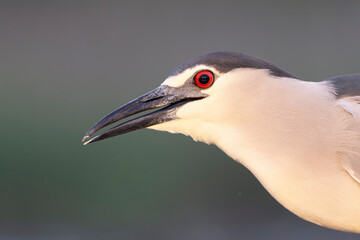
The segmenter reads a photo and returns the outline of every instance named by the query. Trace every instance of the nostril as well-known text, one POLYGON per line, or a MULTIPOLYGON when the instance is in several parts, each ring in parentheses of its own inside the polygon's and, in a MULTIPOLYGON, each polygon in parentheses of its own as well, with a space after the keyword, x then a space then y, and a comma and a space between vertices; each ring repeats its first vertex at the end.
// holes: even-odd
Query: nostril
POLYGON ((146 103, 150 102, 163 98, 163 96, 158 96, 148 99, 147 99, 142 102, 146 103))

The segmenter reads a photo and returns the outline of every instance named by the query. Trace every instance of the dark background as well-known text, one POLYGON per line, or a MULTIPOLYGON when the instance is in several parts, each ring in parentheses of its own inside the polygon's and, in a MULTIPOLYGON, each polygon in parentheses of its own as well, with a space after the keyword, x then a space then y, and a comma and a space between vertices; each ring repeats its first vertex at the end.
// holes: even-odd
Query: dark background
POLYGON ((100 118, 124 103, 158 86, 176 66, 191 58, 211 51, 224 50, 243 52, 269 60, 298 77, 307 80, 319 80, 335 75, 360 72, 360 1, 211 1, 0 1, 0 118, 1 124, 0 155, 0 239, 188 239, 360 239, 359 235, 330 230, 305 222, 283 208, 268 194, 249 171, 228 157, 216 147, 194 142, 188 137, 146 130, 139 131, 84 147, 80 141, 84 133, 100 118))

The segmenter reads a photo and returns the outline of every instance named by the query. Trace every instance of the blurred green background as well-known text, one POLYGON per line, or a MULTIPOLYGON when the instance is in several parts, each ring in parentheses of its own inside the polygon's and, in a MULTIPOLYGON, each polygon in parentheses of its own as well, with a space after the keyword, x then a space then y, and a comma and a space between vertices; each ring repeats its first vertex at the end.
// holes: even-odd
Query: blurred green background
POLYGON ((269 60, 298 77, 307 80, 319 80, 335 75, 360 72, 360 1, 181 1, 0 1, 0 117, 1 121, 0 158, 0 239, 244 239, 360 239, 359 235, 339 232, 319 227, 301 220, 280 206, 263 188, 249 171, 228 157, 214 146, 194 142, 188 137, 146 130, 142 130, 84 147, 80 141, 84 133, 103 116, 128 101, 158 86, 175 67, 189 59, 211 51, 224 50, 243 52, 269 60))

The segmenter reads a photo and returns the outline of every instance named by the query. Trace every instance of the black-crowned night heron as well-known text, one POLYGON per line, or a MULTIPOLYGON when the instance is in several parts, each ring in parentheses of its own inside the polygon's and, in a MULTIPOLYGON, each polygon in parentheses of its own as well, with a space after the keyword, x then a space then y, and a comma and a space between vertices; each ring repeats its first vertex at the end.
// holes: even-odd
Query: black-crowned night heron
POLYGON ((259 180, 275 199, 292 212, 304 219, 323 226, 340 230, 360 233, 360 75, 351 75, 335 77, 319 82, 302 81, 283 70, 268 62, 248 55, 230 52, 214 52, 195 58, 176 68, 158 88, 126 104, 100 120, 84 137, 83 141, 104 127, 137 113, 152 109, 158 110, 120 124, 86 142, 86 144, 143 128, 148 128, 176 133, 180 133, 191 136, 194 140, 216 145, 232 158, 246 166, 259 180))

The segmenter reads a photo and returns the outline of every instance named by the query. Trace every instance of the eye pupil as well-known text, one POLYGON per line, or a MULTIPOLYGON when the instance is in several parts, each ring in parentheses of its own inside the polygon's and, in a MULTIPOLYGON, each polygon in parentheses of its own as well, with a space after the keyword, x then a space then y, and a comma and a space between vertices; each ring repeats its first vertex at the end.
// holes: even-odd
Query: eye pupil
POLYGON ((209 75, 205 74, 202 74, 199 78, 199 82, 202 84, 207 84, 210 80, 210 79, 209 75))

